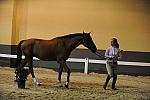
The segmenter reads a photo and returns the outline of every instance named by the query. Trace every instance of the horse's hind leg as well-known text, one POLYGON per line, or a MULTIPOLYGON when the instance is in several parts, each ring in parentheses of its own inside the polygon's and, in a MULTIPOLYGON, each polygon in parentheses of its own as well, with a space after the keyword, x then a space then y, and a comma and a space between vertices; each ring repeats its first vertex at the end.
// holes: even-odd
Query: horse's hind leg
POLYGON ((27 64, 27 60, 26 59, 22 61, 20 66, 21 68, 25 66, 27 64))
POLYGON ((34 83, 38 85, 40 85, 40 84, 36 79, 34 74, 33 65, 33 57, 27 57, 28 67, 29 65, 29 70, 32 76, 33 80, 34 83))

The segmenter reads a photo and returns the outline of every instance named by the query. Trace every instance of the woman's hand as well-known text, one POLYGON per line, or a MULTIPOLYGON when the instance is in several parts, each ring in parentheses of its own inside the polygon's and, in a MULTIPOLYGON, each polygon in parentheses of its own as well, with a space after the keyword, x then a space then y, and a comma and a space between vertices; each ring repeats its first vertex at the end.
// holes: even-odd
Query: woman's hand
POLYGON ((117 58, 119 57, 115 56, 114 55, 113 60, 117 60, 116 61, 119 59, 117 58))

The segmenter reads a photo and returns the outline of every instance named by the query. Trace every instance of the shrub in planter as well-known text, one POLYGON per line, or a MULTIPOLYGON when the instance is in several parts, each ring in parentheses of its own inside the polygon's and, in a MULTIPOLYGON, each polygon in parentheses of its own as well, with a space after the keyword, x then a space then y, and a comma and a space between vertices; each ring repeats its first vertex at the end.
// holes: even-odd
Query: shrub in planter
POLYGON ((17 68, 15 74, 16 72, 16 77, 18 85, 18 88, 25 89, 25 83, 29 74, 29 70, 27 69, 21 68, 17 68))

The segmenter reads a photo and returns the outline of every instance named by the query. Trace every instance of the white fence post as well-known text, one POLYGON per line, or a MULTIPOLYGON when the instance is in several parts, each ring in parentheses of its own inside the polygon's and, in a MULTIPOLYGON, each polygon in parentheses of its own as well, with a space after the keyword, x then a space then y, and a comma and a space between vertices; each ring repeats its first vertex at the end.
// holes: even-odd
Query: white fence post
POLYGON ((84 73, 87 74, 88 74, 88 68, 89 58, 85 58, 85 64, 84 73))

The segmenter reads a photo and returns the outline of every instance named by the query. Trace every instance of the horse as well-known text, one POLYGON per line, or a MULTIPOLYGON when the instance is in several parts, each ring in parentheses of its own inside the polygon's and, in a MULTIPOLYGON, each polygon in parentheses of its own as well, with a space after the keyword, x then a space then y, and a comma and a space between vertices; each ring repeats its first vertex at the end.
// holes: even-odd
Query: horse
POLYGON ((65 84, 65 87, 68 88, 70 80, 70 68, 67 66, 66 61, 69 57, 72 51, 81 44, 89 49, 94 53, 98 51, 97 50, 96 46, 93 41, 90 35, 91 32, 87 33, 83 32, 84 33, 80 32, 82 33, 74 33, 58 37, 54 38, 50 40, 37 39, 33 38, 20 41, 17 47, 17 53, 16 68, 21 68, 25 66, 28 62, 29 70, 30 74, 31 73, 34 83, 37 83, 35 84, 39 85, 39 82, 36 80, 33 69, 33 57, 35 57, 41 60, 48 61, 57 61, 58 64, 60 64, 59 69, 58 81, 61 83, 61 77, 63 69, 64 68, 66 69, 67 75, 67 80, 65 84), (22 62, 22 54, 24 54, 25 58, 22 62))

